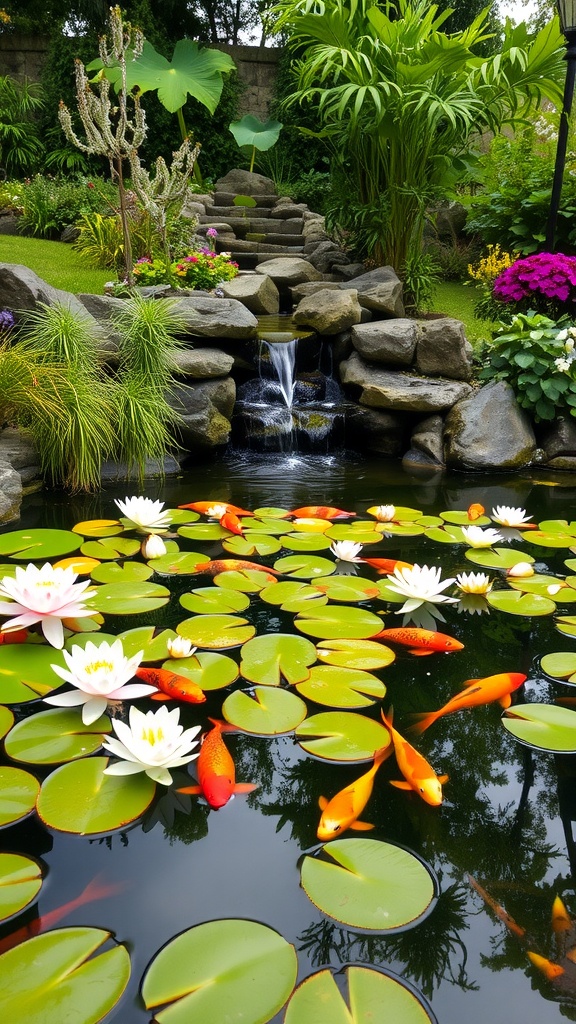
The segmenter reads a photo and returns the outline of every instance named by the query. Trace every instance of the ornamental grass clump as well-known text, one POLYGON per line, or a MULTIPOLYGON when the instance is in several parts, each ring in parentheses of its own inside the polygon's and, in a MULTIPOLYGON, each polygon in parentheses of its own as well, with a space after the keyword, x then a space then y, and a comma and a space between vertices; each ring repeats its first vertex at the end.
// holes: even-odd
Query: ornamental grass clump
POLYGON ((566 314, 573 314, 576 310, 576 256, 569 256, 559 253, 539 253, 517 260, 494 280, 493 296, 496 301, 509 304, 514 303, 518 312, 524 312, 531 310, 556 319, 566 314))

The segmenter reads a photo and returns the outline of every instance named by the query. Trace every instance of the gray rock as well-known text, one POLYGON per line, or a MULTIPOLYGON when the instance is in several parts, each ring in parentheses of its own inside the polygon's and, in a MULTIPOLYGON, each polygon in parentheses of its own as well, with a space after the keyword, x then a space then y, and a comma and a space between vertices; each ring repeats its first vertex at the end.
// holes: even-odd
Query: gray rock
POLYGON ((271 209, 270 214, 271 218, 276 219, 280 219, 302 217, 307 209, 306 204, 299 204, 292 202, 293 201, 288 199, 284 201, 280 201, 271 209))
POLYGON ((403 439, 406 429, 406 417, 401 414, 393 414, 359 406, 355 407, 349 406, 346 416, 346 444, 363 452, 367 451, 389 457, 398 457, 403 449, 403 439))
POLYGON ((353 345, 364 359, 380 363, 409 366, 412 362, 418 339, 418 329, 415 321, 406 318, 390 319, 360 325, 353 328, 351 334, 353 345))
POLYGON ((344 291, 324 289, 319 291, 312 295, 302 299, 293 313, 294 323, 312 327, 319 335, 333 335, 361 322, 362 311, 357 299, 357 294, 354 290, 344 291))
POLYGON ((234 168, 215 182, 215 192, 227 192, 236 195, 244 195, 256 197, 260 195, 276 195, 276 188, 272 180, 260 174, 239 168, 234 168))
POLYGON ((343 278, 350 284, 352 280, 361 276, 362 276, 365 271, 365 266, 360 263, 347 263, 349 264, 342 265, 335 268, 335 271, 340 278, 343 278))
POLYGON ((7 427, 0 431, 0 462, 8 464, 18 472, 21 482, 25 486, 41 480, 41 473, 40 462, 37 451, 31 441, 16 427, 7 427))
POLYGON ((403 287, 393 268, 389 266, 375 268, 342 284, 343 288, 352 287, 357 289, 360 304, 370 309, 389 316, 404 317, 405 313, 402 297, 403 287))
POLYGON ((64 243, 73 243, 79 238, 80 234, 80 229, 74 225, 67 225, 63 230, 60 235, 60 241, 64 243))
POLYGON ((178 374, 195 379, 205 379, 225 377, 230 373, 234 362, 234 357, 217 348, 207 347, 200 347, 194 348, 186 347, 176 351, 175 360, 178 374))
POLYGON ((230 439, 231 420, 236 394, 235 382, 229 377, 217 381, 208 381, 175 389, 169 400, 172 407, 182 419, 175 432, 177 440, 185 453, 205 455, 217 447, 226 444, 230 439))
POLYGON ((255 315, 270 314, 278 313, 280 302, 278 289, 270 277, 266 275, 256 274, 238 276, 230 281, 223 283, 222 288, 225 297, 236 299, 241 302, 255 315))
POLYGON ((312 254, 307 257, 315 268, 324 274, 331 272, 335 266, 348 263, 348 257, 332 243, 325 242, 321 242, 312 254))
POLYGON ((438 412, 449 408, 458 401, 471 393, 471 387, 465 383, 439 379, 430 379, 404 373, 381 370, 365 363, 356 352, 339 367, 343 385, 353 386, 353 398, 359 392, 359 401, 362 405, 390 410, 413 412, 438 412))
POLYGON ((544 455, 544 459, 548 463, 555 458, 576 457, 576 419, 569 415, 558 417, 544 435, 541 444, 544 455))
POLYGON ((16 235, 20 234, 19 227, 20 227, 21 219, 20 215, 10 214, 2 214, 0 217, 0 235, 16 235))
POLYGON ((180 217, 193 221, 197 221, 199 217, 206 214, 206 207, 204 203, 199 201, 196 198, 187 200, 183 205, 180 213, 180 217))
POLYGON ((464 326, 459 320, 452 318, 439 318, 435 319, 419 321, 418 326, 419 337, 417 345, 415 366, 418 372, 434 376, 438 375, 458 380, 469 380, 472 373, 473 349, 465 337, 464 326))
MULTIPOLYGON (((39 302, 49 305, 60 304, 69 308, 74 312, 84 316, 89 322, 91 318, 86 309, 76 296, 71 293, 52 287, 26 266, 7 263, 0 263, 0 308, 7 308, 14 311, 16 322, 24 318, 18 314, 23 312, 35 310, 39 302)), ((97 324, 92 325, 97 334, 97 324)))
POLYGON ((320 291, 327 290, 335 291, 340 290, 340 282, 330 282, 318 280, 316 281, 306 281, 290 289, 290 293, 294 304, 298 304, 303 298, 313 295, 320 291))
MULTIPOLYGON (((101 467, 101 479, 103 483, 107 483, 138 480, 139 474, 134 468, 129 469, 126 463, 111 461, 105 461, 101 467)), ((161 478, 178 475, 181 471, 180 463, 172 456, 166 456, 162 462, 154 459, 145 460, 144 471, 144 478, 161 478)))
POLYGON ((186 324, 187 332, 193 336, 229 339, 248 338, 256 335, 257 319, 242 303, 234 299, 199 296, 179 298, 175 303, 175 312, 182 316, 186 324))
POLYGON ((457 402, 447 415, 445 426, 445 451, 447 465, 454 468, 477 470, 504 469, 520 469, 533 463, 536 452, 536 443, 533 429, 528 417, 518 404, 511 386, 506 381, 494 381, 457 402))
POLYGON ((279 257, 259 263, 255 269, 257 274, 264 274, 269 276, 281 291, 305 282, 321 280, 322 275, 306 260, 299 257, 279 257))
POLYGON ((416 454, 424 455, 426 463, 431 462, 444 466, 443 425, 443 418, 439 415, 432 415, 422 420, 414 427, 411 437, 411 447, 415 457, 410 461, 416 461, 416 454))
POLYGON ((432 212, 435 219, 435 233, 439 238, 454 241, 462 234, 467 220, 468 212, 464 206, 458 201, 451 201, 445 200, 435 205, 432 212))
POLYGON ((19 518, 22 495, 22 480, 20 475, 9 462, 0 457, 0 522, 4 523, 11 522, 19 518))

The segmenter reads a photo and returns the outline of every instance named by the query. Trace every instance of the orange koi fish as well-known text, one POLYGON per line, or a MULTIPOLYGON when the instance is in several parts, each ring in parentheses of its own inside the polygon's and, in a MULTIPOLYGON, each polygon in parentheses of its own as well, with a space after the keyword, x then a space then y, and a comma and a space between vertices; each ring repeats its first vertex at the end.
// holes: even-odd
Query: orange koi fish
POLYGON ((309 518, 332 519, 343 517, 352 517, 356 516, 356 512, 351 512, 328 506, 307 506, 291 511, 290 515, 300 518, 309 518))
POLYGON ((243 509, 230 503, 223 501, 215 500, 211 501, 202 501, 179 505, 178 508, 183 509, 189 509, 197 512, 201 514, 207 514, 208 510, 216 506, 220 506, 225 507, 226 512, 231 512, 239 516, 251 516, 255 513, 243 509))
POLYGON ((527 676, 521 673, 501 673, 480 679, 473 679, 466 681, 463 690, 448 701, 443 707, 436 711, 417 715, 417 722, 410 727, 410 731, 415 733, 420 734, 439 718, 445 715, 464 709, 470 708, 497 701, 505 708, 509 707, 511 703, 510 694, 520 687, 525 681, 527 676))
POLYGON ((569 930, 573 927, 573 923, 561 898, 557 895, 553 901, 551 922, 553 931, 557 934, 569 930))
POLYGON ((234 559, 219 559, 200 563, 196 567, 194 572, 212 575, 214 576, 226 571, 253 570, 273 574, 270 578, 271 583, 277 575, 282 575, 279 570, 249 561, 234 559))
POLYGON ((371 638, 375 640, 386 640, 409 647, 409 653, 418 656, 424 656, 439 652, 448 652, 461 650, 465 647, 460 641, 446 634, 416 627, 399 627, 383 630, 371 638))
POLYGON ((485 512, 485 508, 479 503, 472 503, 468 508, 467 513, 467 517, 469 521, 473 521, 481 517, 485 512))
POLYGON ((157 687, 160 693, 151 695, 151 699, 160 700, 167 698, 192 703, 203 703, 206 699, 205 694, 199 686, 187 677, 165 669, 139 667, 134 674, 146 683, 157 687))
POLYGON ((397 764, 404 777, 404 781, 391 780, 390 784, 397 788, 416 792, 424 801, 432 806, 440 806, 442 802, 442 784, 449 780, 447 775, 437 776, 430 764, 393 726, 393 712, 391 707, 387 717, 381 708, 381 717, 392 738, 397 764))
POLYGON ((377 574, 381 575, 386 574, 393 574, 395 569, 412 568, 414 564, 395 559, 375 558, 361 558, 360 561, 369 565, 376 570, 377 574))
POLYGON ((219 519, 219 525, 236 535, 243 537, 244 533, 239 517, 234 512, 228 511, 219 519))
POLYGON ((497 903, 483 887, 469 874, 468 879, 473 888, 477 891, 486 904, 492 910, 499 920, 503 922, 509 930, 519 938, 524 938, 526 934, 526 930, 515 922, 515 921, 507 912, 504 907, 497 903))
POLYGON ((78 897, 47 913, 36 918, 0 940, 0 954, 35 936, 41 931, 45 931, 53 927, 61 920, 83 905, 118 894, 124 889, 126 883, 111 883, 106 885, 99 883, 98 878, 93 878, 78 897))
POLYGON ((548 981, 553 981, 565 973, 565 969, 561 965, 557 964, 546 958, 528 949, 527 955, 532 964, 540 970, 544 975, 548 981))
POLYGON ((211 808, 218 809, 225 805, 235 793, 247 793, 256 790, 256 785, 248 783, 236 783, 234 762, 222 738, 222 731, 236 731, 233 727, 224 722, 210 718, 214 728, 204 735, 200 752, 197 762, 197 773, 199 784, 181 788, 177 791, 184 793, 202 794, 211 808))
POLYGON ((322 813, 317 832, 317 838, 323 841, 331 840, 349 828, 355 830, 364 831, 373 829, 375 825, 358 820, 368 801, 372 792, 375 774, 380 766, 392 753, 393 747, 392 742, 375 753, 372 767, 362 776, 340 791, 329 801, 321 795, 318 802, 322 813))
POLYGON ((0 629, 0 644, 17 644, 24 643, 28 637, 28 630, 24 629, 6 630, 0 629))

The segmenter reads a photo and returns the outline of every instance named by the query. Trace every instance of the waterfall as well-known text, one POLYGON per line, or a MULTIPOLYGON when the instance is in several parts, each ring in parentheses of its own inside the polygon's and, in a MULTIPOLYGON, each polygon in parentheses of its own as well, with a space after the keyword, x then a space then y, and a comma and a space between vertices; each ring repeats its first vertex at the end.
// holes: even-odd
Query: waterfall
POLYGON ((292 409, 295 382, 294 375, 295 362, 296 358, 297 339, 293 338, 287 342, 277 343, 272 343, 263 338, 263 343, 267 348, 270 362, 275 371, 280 384, 280 389, 288 409, 292 409))

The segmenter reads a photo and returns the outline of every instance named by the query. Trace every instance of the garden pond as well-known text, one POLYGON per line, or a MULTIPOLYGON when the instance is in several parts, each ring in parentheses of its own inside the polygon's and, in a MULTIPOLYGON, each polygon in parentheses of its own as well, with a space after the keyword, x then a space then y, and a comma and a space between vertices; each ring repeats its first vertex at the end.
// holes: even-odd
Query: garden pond
MULTIPOLYGON (((89 600, 102 621, 86 620, 64 649, 122 635, 125 653, 199 682, 206 702, 177 704, 182 726, 208 732, 223 717, 237 729, 223 735, 239 782, 257 786, 214 811, 202 796, 178 791, 195 783, 196 761, 172 770, 172 785, 157 784, 145 774, 106 777, 102 739, 112 730, 108 714, 83 730, 79 708, 52 708, 37 697, 64 686, 50 664, 64 665, 62 653, 32 629, 25 643, 0 644, 0 735, 5 734, 0 770, 0 1018, 11 1024, 97 1024, 226 1024, 275 1024, 468 1023, 576 1020, 576 843, 576 713, 569 704, 576 680, 576 480, 567 474, 490 476, 406 472, 396 464, 350 457, 233 454, 141 492, 170 509, 199 502, 234 504, 256 515, 239 517, 244 537, 231 532, 204 511, 179 508, 163 536, 168 552, 145 563, 138 534, 114 503, 140 491, 123 483, 86 497, 40 492, 25 499, 20 520, 0 529, 0 579, 14 574, 15 567, 84 557, 97 595, 89 600), (320 805, 369 771, 376 751, 390 743, 380 714, 393 706, 395 726, 446 780, 440 807, 389 783, 403 778, 394 754, 381 763, 359 819, 376 827, 319 842, 320 805), (485 572, 493 584, 483 595, 440 583, 412 616, 464 646, 425 654, 375 634, 402 625, 402 596, 391 588, 391 568, 334 556, 333 541, 361 543, 360 556, 441 568, 441 580, 485 572), (416 714, 441 708, 470 681, 513 673, 528 677, 512 696, 513 718, 495 700, 438 717, 423 733, 408 732, 416 714), (486 546, 466 529, 496 529, 492 509, 524 510, 529 521, 486 546), (177 633, 193 642, 195 655, 169 659, 167 641, 177 633), (195 566, 230 559, 257 563, 261 570, 244 566, 195 566)), ((146 696, 134 702, 143 712, 163 707, 146 696)), ((128 718, 127 702, 110 716, 128 718)))

